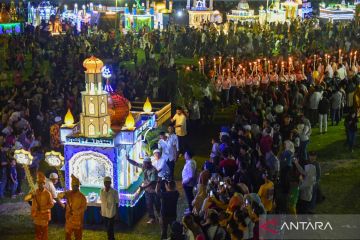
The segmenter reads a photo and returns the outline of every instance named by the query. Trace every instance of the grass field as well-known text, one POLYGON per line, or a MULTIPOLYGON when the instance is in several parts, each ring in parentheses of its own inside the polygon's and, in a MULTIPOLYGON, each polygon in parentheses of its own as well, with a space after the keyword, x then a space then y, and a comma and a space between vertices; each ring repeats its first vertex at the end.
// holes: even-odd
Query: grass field
MULTIPOLYGON (((321 181, 321 187, 327 199, 317 207, 316 213, 332 213, 336 214, 347 213, 360 213, 360 202, 355 200, 360 198, 360 194, 358 190, 360 186, 360 160, 359 156, 360 150, 357 148, 353 153, 349 153, 344 145, 345 137, 343 124, 335 127, 329 127, 327 134, 323 135, 318 134, 318 129, 314 127, 310 146, 310 150, 318 151, 323 173, 321 181)), ((191 144, 194 148, 196 155, 195 159, 199 166, 206 160, 210 146, 210 138, 218 132, 221 122, 232 122, 232 113, 235 108, 228 108, 224 112, 220 112, 216 115, 215 122, 211 126, 203 127, 195 134, 191 137, 191 144)), ((0 217, 0 227, 1 239, 8 240, 25 240, 33 238, 33 227, 29 215, 20 214, 7 214, 0 217)), ((143 239, 146 240, 159 239, 160 233, 160 227, 156 225, 146 225, 147 218, 145 216, 137 225, 132 228, 128 228, 123 226, 117 226, 116 235, 116 239, 129 240, 143 239)), ((101 226, 86 226, 83 239, 95 240, 106 239, 106 233, 101 226)), ((49 239, 57 240, 64 239, 64 227, 61 225, 50 225, 49 230, 49 239)), ((180 159, 176 167, 176 179, 180 181, 181 171, 184 161, 180 159)), ((183 197, 181 197, 178 210, 180 216, 185 206, 183 197)), ((10 204, 2 202, 6 205, 10 204)))

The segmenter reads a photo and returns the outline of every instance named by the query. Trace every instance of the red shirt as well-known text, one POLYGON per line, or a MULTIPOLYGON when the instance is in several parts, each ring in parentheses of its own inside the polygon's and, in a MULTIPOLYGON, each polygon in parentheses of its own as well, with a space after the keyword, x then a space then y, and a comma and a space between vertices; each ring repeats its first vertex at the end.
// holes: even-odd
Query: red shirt
POLYGON ((268 152, 272 149, 273 140, 271 136, 267 135, 268 136, 263 136, 260 140, 260 149, 263 155, 264 154, 268 152))
POLYGON ((224 159, 222 160, 221 160, 219 165, 221 169, 222 168, 235 168, 235 170, 237 166, 236 165, 236 161, 232 159, 224 159))

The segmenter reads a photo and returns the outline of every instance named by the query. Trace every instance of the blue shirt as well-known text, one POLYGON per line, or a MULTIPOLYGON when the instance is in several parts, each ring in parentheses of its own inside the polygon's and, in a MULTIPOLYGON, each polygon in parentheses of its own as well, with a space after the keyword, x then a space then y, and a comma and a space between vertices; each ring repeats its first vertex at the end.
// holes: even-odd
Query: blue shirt
POLYGON ((16 181, 17 181, 17 173, 16 166, 11 166, 10 169, 10 174, 12 178, 16 181))

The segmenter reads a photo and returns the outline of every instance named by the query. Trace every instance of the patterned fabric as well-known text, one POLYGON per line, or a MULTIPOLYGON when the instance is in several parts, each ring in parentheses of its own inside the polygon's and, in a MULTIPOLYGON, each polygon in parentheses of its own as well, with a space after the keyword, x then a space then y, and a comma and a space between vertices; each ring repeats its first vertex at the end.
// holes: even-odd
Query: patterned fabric
POLYGON ((57 149, 58 147, 59 149, 61 145, 60 136, 60 126, 57 124, 53 124, 50 128, 50 138, 51 147, 57 149))

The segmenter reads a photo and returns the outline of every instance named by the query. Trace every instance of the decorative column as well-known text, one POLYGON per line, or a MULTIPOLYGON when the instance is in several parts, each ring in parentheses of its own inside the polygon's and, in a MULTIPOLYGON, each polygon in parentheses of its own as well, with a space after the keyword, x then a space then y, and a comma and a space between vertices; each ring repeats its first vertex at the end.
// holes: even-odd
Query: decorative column
POLYGON ((186 8, 188 9, 192 8, 190 6, 191 1, 190 3, 190 0, 187 0, 186 8))
POLYGON ((213 10, 213 0, 210 0, 209 5, 209 9, 212 10, 213 10))

